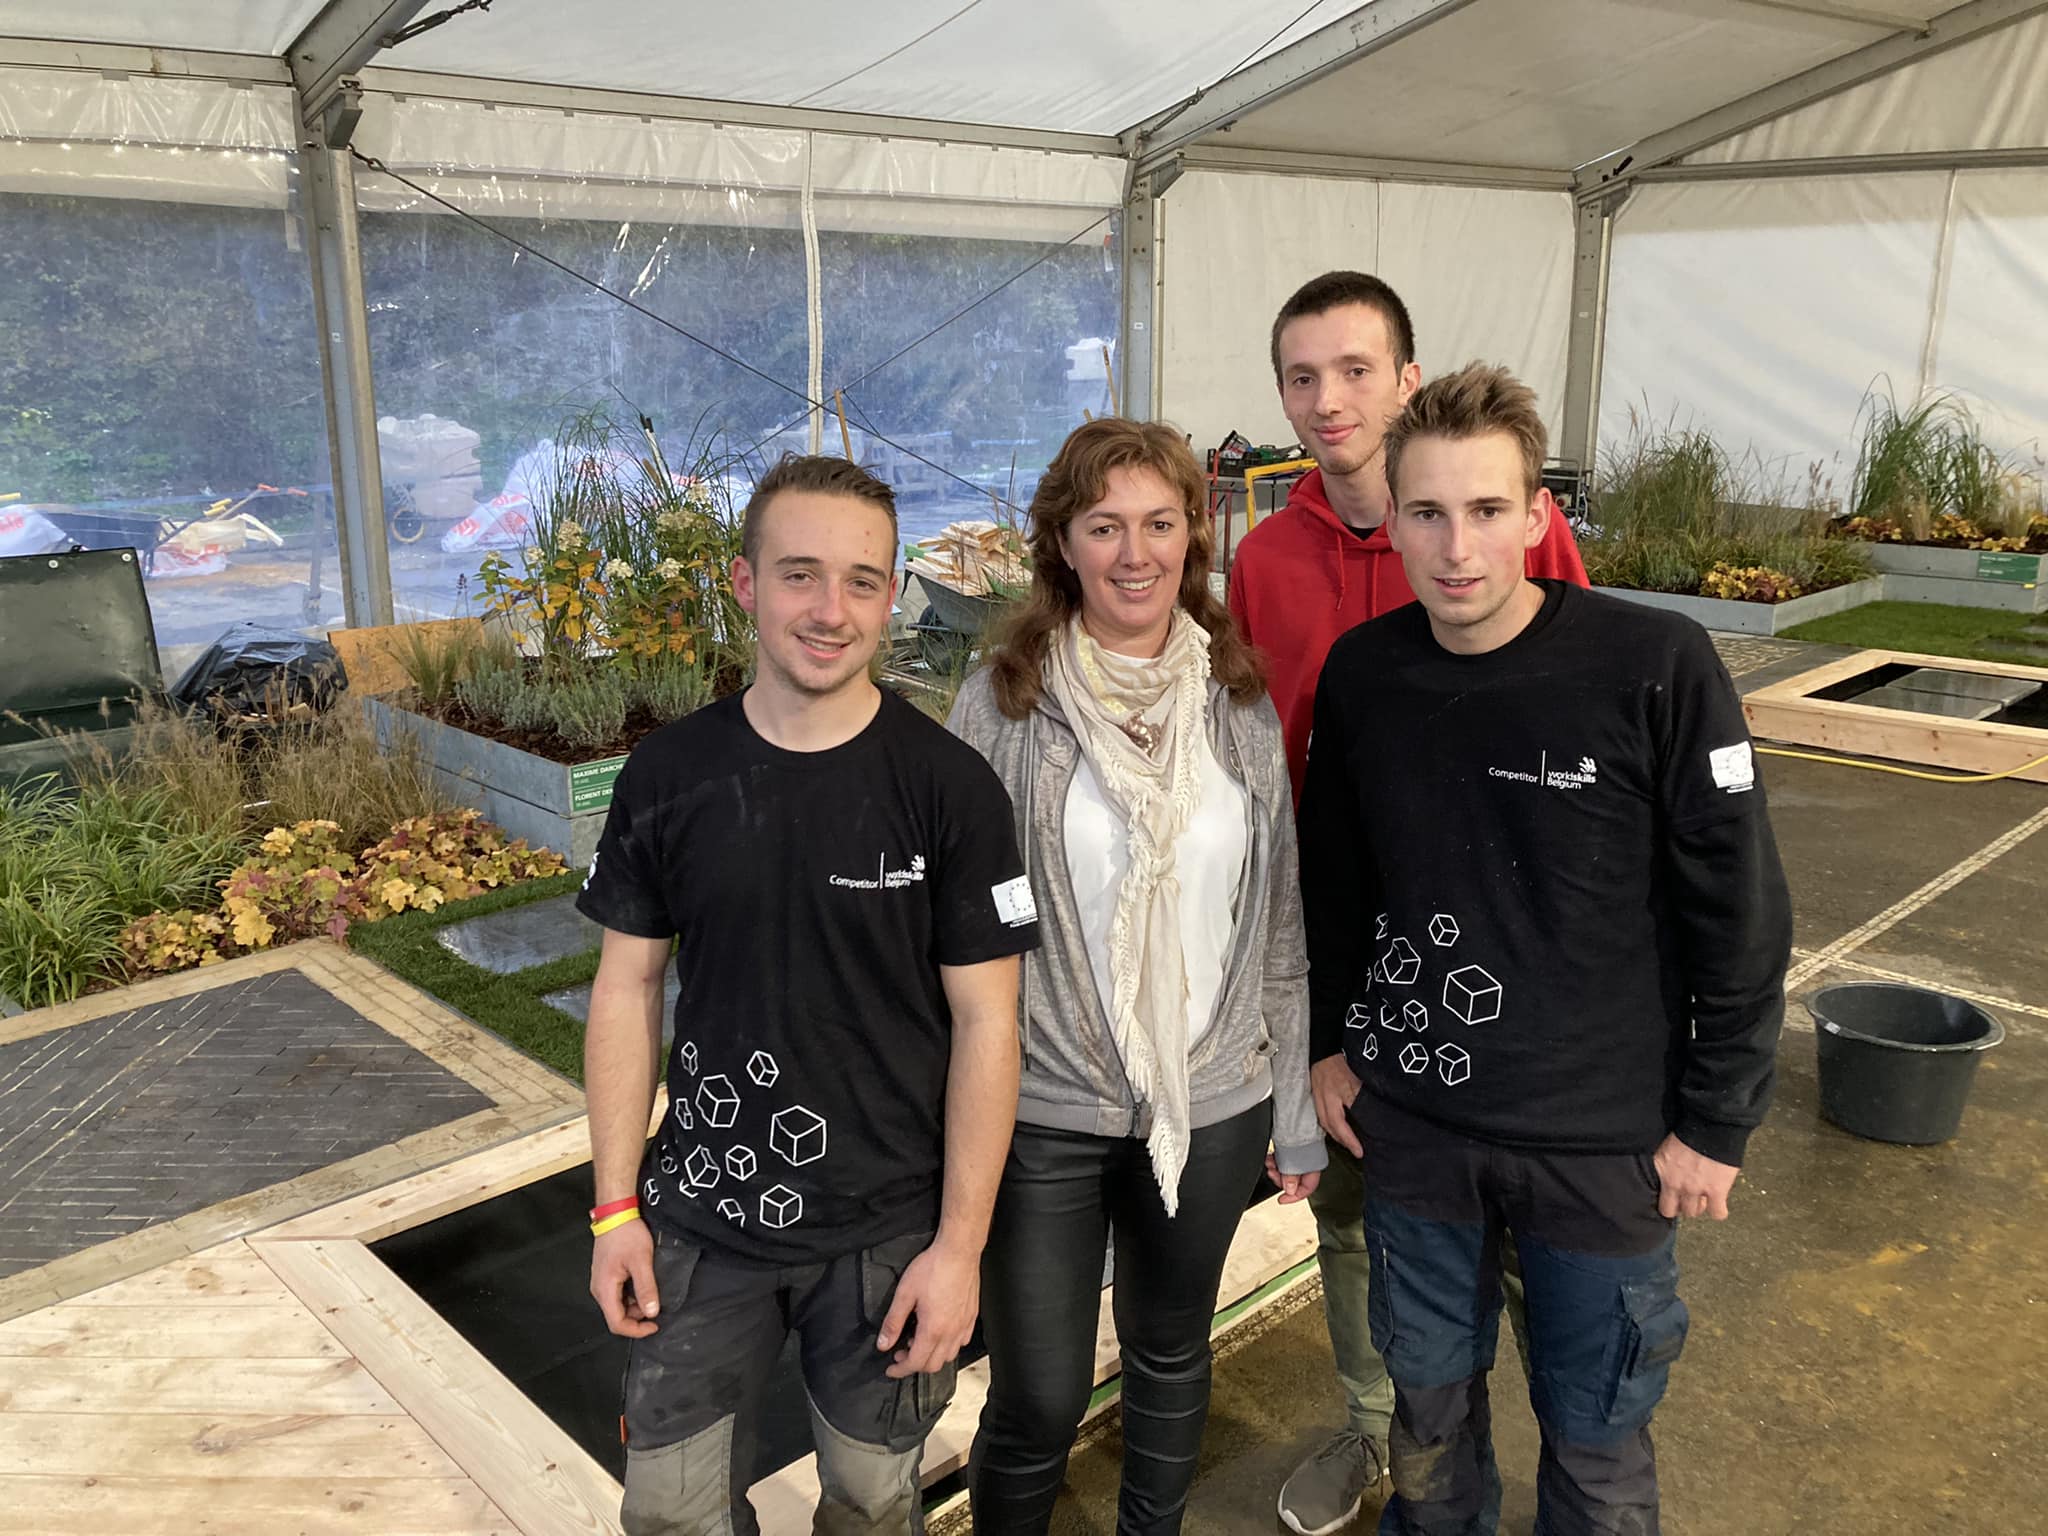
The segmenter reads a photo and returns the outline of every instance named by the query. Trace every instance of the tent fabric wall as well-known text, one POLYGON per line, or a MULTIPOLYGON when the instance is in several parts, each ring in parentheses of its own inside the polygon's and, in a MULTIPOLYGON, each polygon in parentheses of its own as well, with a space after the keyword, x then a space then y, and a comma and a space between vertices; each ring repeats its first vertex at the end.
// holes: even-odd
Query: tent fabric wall
POLYGON ((1161 413, 1206 448, 1235 428, 1264 443, 1294 441, 1277 401, 1269 357, 1269 323, 1281 304, 1304 280, 1332 268, 1357 268, 1381 275, 1403 296, 1416 328, 1420 361, 1426 376, 1448 371, 1476 358, 1503 363, 1525 378, 1541 396, 1554 435, 1559 423, 1564 379, 1573 237, 1571 202, 1562 194, 1254 174, 1192 172, 1168 189, 1160 221, 1161 315, 1161 413))
POLYGON ((2047 334, 2048 177, 2034 172, 1925 173, 1658 185, 1639 189, 1619 215, 1613 243, 1601 403, 1601 442, 1611 452, 1639 426, 1694 426, 1710 430, 1737 455, 1753 454, 1756 474, 1798 491, 1814 463, 1841 496, 1853 471, 1857 413, 1869 389, 1889 389, 1903 406, 1927 389, 1958 394, 1978 413, 1993 447, 2026 457, 2048 440, 2048 370, 2019 338, 2047 334))
POLYGON ((0 192, 48 193, 239 206, 284 207, 292 173, 293 130, 290 93, 282 87, 181 78, 114 77, 89 72, 0 67, 0 192))
POLYGON ((1933 383, 1964 398, 1983 425, 1988 440, 2038 475, 2048 469, 2048 303, 2048 171, 1995 171, 1958 173, 1953 207, 1949 265, 1942 312, 1933 339, 1933 383))
POLYGON ((2048 14, 2019 22, 1793 112, 1695 153, 1686 163, 1719 163, 1891 153, 2048 147, 2048 14))
MULTIPOLYGON (((1111 157, 695 121, 477 104, 463 101, 370 93, 357 140, 360 149, 466 211, 509 217, 664 220, 795 228, 808 165, 821 228, 1040 241, 1066 240, 1120 205, 1123 162, 1111 157)), ((417 195, 381 177, 361 177, 365 208, 414 207, 417 195)))
MULTIPOLYGON (((465 210, 501 217, 658 220, 794 228, 809 160, 821 229, 1045 242, 1071 239, 1120 205, 1123 162, 1116 157, 583 112, 575 113, 370 92, 357 146, 465 210)), ((177 77, 113 77, 86 71, 0 67, 0 190, 253 206, 286 205, 296 143, 290 92, 282 87, 177 77)), ((415 207, 417 194, 367 172, 360 179, 362 207, 372 211, 415 207)))

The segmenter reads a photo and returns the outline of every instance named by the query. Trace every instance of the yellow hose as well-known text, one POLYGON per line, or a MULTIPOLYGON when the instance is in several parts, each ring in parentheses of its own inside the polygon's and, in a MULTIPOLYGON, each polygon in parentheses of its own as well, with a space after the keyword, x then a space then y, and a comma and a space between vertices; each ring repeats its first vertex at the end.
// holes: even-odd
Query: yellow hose
POLYGON ((2048 753, 2009 769, 1991 773, 1960 775, 1940 774, 1830 755, 1759 746, 1753 750, 1761 754, 1857 768, 1939 783, 1952 784, 1983 783, 2006 779, 2048 762, 2048 753))

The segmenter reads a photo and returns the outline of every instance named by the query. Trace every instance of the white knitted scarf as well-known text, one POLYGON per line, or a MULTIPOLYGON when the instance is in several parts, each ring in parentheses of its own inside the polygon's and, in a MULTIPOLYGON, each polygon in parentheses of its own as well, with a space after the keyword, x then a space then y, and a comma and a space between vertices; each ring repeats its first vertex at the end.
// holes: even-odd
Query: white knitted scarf
POLYGON ((1147 1146, 1166 1211, 1174 1215, 1189 1142, 1188 991, 1180 914, 1176 845, 1200 801, 1210 635, 1181 608, 1175 607, 1164 652, 1155 660, 1135 660, 1106 652, 1071 619, 1049 649, 1044 683, 1064 713, 1110 804, 1127 828, 1129 865, 1118 892, 1109 937, 1113 996, 1107 1000, 1112 1033, 1136 1097, 1152 1106, 1153 1123, 1147 1146))

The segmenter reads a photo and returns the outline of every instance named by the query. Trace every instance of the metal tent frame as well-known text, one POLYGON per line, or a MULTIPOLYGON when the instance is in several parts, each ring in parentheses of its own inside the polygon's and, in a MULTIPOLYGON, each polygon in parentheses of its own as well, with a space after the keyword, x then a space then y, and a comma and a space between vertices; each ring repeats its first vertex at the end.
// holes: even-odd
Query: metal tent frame
POLYGON ((326 0, 281 56, 0 36, 0 65, 290 86, 305 194, 301 213, 316 311, 348 619, 353 626, 391 622, 392 604, 351 143, 365 91, 539 108, 1119 157, 1127 163, 1120 228, 1122 301, 1119 398, 1127 415, 1157 412, 1160 292, 1155 240, 1160 198, 1185 171, 1257 172, 1546 191, 1574 199, 1575 235, 1562 445, 1566 455, 1592 461, 1615 216, 1636 186, 1665 182, 2048 165, 2048 147, 1689 164, 1700 149, 2044 12, 2048 0, 1966 0, 1925 19, 1889 10, 1875 0, 1726 0, 1726 4, 1825 20, 1871 34, 1861 45, 1578 165, 1532 167, 1239 146, 1229 134, 1277 103, 1443 24, 1476 0, 1372 0, 1114 136, 538 83, 385 66, 378 61, 395 35, 425 12, 428 0, 326 0))

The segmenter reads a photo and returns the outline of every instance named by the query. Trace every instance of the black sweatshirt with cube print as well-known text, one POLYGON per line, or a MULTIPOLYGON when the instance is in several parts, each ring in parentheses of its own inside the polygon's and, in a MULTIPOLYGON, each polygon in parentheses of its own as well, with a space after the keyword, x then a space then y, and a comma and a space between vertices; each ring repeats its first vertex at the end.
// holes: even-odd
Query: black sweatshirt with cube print
POLYGON ((1334 645, 1320 680, 1300 817, 1300 862, 1310 963, 1312 1059, 1344 1051, 1363 1086, 1353 1114, 1368 1118, 1375 1097, 1483 1141, 1555 1151, 1650 1152, 1670 1131, 1699 1153, 1733 1165, 1768 1104, 1790 942, 1790 903, 1739 701, 1704 629, 1681 616, 1547 580, 1542 610, 1522 634, 1491 653, 1456 656, 1437 644, 1419 603, 1354 628, 1334 645))

